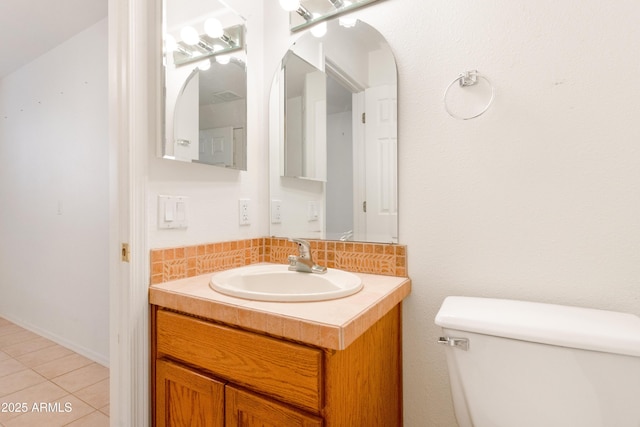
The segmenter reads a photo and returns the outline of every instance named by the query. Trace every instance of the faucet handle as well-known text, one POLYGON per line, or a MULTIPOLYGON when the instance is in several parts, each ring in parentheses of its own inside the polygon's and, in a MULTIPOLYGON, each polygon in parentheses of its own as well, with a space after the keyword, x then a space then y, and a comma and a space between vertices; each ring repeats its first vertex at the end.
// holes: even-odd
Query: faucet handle
POLYGON ((310 243, 308 241, 301 239, 293 238, 289 238, 289 242, 290 241, 297 244, 298 246, 299 253, 301 258, 306 259, 311 259, 310 243))

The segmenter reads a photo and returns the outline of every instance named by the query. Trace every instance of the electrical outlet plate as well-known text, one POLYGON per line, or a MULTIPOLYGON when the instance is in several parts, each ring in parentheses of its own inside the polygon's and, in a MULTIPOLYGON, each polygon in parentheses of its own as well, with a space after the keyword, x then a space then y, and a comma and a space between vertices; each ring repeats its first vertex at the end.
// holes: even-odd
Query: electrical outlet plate
POLYGON ((282 201, 280 200, 275 200, 275 199, 271 201, 271 223, 274 224, 280 224, 282 221, 282 201))
POLYGON ((307 220, 310 222, 319 220, 319 202, 315 201, 309 201, 307 205, 307 220))
POLYGON ((249 206, 249 199, 240 199, 239 202, 239 224, 242 225, 249 225, 250 223, 249 206))

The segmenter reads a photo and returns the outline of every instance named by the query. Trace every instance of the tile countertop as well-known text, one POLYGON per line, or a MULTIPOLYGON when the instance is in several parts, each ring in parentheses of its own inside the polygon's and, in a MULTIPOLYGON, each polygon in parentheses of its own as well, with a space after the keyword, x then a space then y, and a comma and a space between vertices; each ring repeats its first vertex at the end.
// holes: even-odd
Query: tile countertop
POLYGON ((364 285, 363 289, 354 295, 339 299, 315 302, 265 302, 248 300, 224 295, 215 291, 209 287, 209 281, 213 273, 157 284, 150 287, 150 303, 162 307, 248 329, 329 349, 338 350, 344 349, 406 297, 410 293, 411 281, 405 277, 386 276, 371 274, 356 273, 361 279, 364 285))

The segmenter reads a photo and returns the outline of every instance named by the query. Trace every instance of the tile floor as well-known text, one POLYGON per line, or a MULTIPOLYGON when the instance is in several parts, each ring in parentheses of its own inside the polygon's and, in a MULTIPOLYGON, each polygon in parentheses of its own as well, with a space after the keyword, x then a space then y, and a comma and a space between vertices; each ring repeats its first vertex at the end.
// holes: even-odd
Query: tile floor
POLYGON ((82 426, 93 427, 109 427, 109 369, 77 354, 70 350, 1 318, 0 319, 0 427, 34 427, 39 426, 54 427, 63 426, 78 427, 82 426))

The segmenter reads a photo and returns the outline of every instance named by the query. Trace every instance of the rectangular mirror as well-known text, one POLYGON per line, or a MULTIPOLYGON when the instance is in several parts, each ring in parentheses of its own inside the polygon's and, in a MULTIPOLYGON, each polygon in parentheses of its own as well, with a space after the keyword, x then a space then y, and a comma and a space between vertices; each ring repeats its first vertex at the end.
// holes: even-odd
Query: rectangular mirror
POLYGON ((164 123, 164 135, 162 150, 162 158, 186 162, 206 164, 233 169, 246 170, 247 81, 244 19, 222 2, 214 0, 165 0, 163 17, 164 123))

